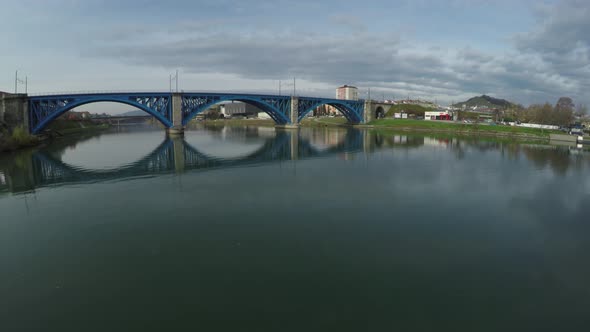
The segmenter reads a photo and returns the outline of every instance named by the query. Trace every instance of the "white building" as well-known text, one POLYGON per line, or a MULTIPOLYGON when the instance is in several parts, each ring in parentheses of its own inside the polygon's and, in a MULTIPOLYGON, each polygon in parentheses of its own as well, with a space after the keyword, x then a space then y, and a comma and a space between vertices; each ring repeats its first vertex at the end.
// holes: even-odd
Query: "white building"
POLYGON ((353 100, 358 100, 358 88, 357 88, 353 86, 343 85, 345 86, 338 87, 336 90, 336 99, 353 100))
POLYGON ((425 120, 445 120, 449 121, 454 119, 453 118, 452 114, 448 111, 433 111, 429 112, 425 112, 424 119, 425 120))

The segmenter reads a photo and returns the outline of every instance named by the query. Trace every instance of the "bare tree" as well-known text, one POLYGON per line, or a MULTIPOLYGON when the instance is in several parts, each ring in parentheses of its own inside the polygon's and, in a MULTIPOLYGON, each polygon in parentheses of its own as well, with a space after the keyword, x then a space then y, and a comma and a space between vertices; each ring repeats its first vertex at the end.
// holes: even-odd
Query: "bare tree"
POLYGON ((575 105, 570 97, 561 97, 556 104, 554 111, 551 118, 553 124, 560 125, 564 126, 572 123, 574 119, 574 111, 575 105))
POLYGON ((575 105, 570 97, 560 97, 555 107, 557 111, 567 110, 572 111, 574 110, 575 105))

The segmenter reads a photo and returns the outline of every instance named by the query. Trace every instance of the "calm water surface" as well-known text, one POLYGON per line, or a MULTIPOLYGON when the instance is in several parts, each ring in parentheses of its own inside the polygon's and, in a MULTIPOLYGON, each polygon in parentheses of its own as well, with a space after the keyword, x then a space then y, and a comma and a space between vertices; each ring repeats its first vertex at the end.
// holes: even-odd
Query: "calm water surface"
POLYGON ((139 130, 63 139, 36 150, 0 156, 0 331, 541 331, 588 331, 590 311, 590 153, 584 150, 461 139, 449 139, 331 129, 301 129, 299 133, 265 128, 222 128, 188 131, 184 139, 167 139, 161 130, 139 130))

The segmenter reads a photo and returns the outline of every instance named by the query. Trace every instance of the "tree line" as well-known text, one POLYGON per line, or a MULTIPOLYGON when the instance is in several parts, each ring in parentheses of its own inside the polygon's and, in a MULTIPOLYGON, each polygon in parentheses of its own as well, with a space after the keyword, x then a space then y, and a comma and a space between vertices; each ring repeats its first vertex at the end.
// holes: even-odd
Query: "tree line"
POLYGON ((521 105, 517 105, 513 108, 504 112, 504 121, 510 122, 515 121, 550 125, 567 126, 573 123, 577 117, 583 117, 587 115, 588 111, 586 105, 581 104, 576 106, 570 97, 561 97, 554 106, 548 103, 542 104, 535 104, 525 107, 521 105))

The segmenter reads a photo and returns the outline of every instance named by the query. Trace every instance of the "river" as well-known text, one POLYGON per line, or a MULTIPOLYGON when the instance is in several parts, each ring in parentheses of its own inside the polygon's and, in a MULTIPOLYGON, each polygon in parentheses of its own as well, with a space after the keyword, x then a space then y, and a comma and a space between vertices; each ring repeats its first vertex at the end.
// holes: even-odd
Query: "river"
POLYGON ((544 145, 322 128, 302 128, 297 132, 254 127, 218 127, 187 131, 184 138, 167 138, 161 130, 141 129, 98 133, 59 139, 41 148, 0 156, 0 331, 6 331, 455 331, 584 331, 590 319, 590 151, 544 145))

